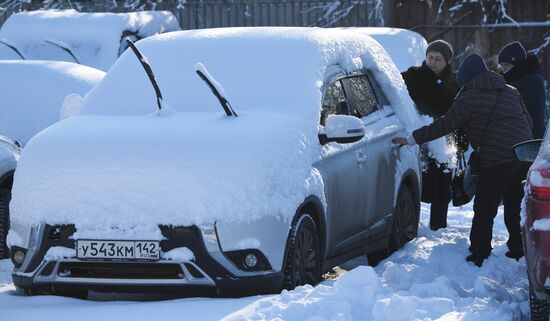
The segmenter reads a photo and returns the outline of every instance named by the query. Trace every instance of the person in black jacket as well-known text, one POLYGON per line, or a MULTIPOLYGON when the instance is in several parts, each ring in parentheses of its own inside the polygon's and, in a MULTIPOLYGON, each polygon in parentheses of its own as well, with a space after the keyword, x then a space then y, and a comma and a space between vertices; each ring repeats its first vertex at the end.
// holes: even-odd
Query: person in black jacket
POLYGON ((533 138, 543 138, 545 131, 544 118, 546 94, 544 83, 543 71, 537 58, 535 55, 528 55, 521 43, 516 41, 509 44, 503 47, 498 56, 498 61, 504 71, 503 75, 507 83, 517 89, 522 97, 524 103, 533 121, 533 138))
POLYGON ((392 141, 399 146, 406 145, 422 144, 448 134, 458 128, 462 128, 473 147, 479 151, 480 167, 474 203, 474 215, 470 235, 470 255, 465 259, 480 267, 491 252, 491 246, 493 223, 500 201, 504 200, 504 220, 509 233, 507 244, 509 250, 505 255, 517 260, 523 256, 523 251, 520 224, 520 205, 524 194, 522 184, 529 166, 516 160, 513 150, 515 144, 532 139, 532 121, 519 93, 515 88, 506 84, 505 80, 501 75, 488 70, 483 58, 476 54, 472 54, 465 59, 458 71, 457 82, 462 88, 452 106, 444 116, 435 120, 432 124, 416 129, 409 138, 397 137, 392 141))
MULTIPOLYGON (((450 62, 453 56, 453 50, 450 44, 442 40, 436 40, 429 44, 426 51, 426 58, 421 66, 413 66, 401 74, 408 89, 410 97, 414 102, 419 113, 426 115, 436 119, 444 115, 451 106, 455 97, 458 93, 458 89, 450 62)), ((436 230, 447 226, 447 215, 450 193, 452 174, 445 164, 441 164, 431 157, 427 157, 425 169, 423 173, 422 186, 422 202, 431 203, 430 218, 430 229, 436 230)), ((461 139, 461 146, 467 148, 467 143, 461 139)))

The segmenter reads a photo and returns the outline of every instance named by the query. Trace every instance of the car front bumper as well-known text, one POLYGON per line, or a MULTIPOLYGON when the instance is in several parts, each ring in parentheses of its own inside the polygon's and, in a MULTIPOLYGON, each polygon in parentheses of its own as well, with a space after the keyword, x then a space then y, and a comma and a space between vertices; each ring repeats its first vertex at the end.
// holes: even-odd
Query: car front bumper
POLYGON ((194 260, 184 262, 162 259, 154 262, 142 261, 87 261, 74 258, 48 258, 46 254, 49 248, 59 246, 74 249, 75 241, 70 237, 75 231, 73 226, 64 226, 61 233, 52 237, 52 233, 57 227, 43 225, 35 232, 34 248, 29 248, 24 263, 19 267, 15 268, 12 274, 14 285, 25 293, 34 294, 89 290, 100 292, 118 292, 169 293, 185 295, 211 295, 234 296, 280 292, 283 282, 283 272, 270 269, 265 271, 243 271, 236 267, 221 251, 215 239, 215 235, 205 236, 198 227, 171 228, 161 228, 165 239, 159 242, 164 253, 178 247, 188 247, 194 254, 194 260))

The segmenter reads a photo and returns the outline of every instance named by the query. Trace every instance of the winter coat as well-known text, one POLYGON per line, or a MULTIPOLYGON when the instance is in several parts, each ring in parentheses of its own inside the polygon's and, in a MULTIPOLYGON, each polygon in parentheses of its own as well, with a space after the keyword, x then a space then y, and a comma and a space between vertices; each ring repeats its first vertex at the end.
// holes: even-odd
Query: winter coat
MULTIPOLYGON (((410 95, 420 113, 431 117, 435 119, 444 115, 452 105, 455 98, 459 90, 450 64, 447 65, 439 77, 428 67, 425 62, 419 67, 411 67, 406 71, 401 73, 410 95)), ((468 142, 462 130, 458 130, 447 138, 454 141, 461 152, 467 151, 468 146, 468 142)))
POLYGON ((535 55, 530 55, 525 59, 515 64, 513 68, 504 74, 507 83, 518 90, 529 113, 533 121, 533 134, 534 138, 543 138, 545 131, 544 118, 546 94, 544 84, 543 72, 538 60, 535 55))
POLYGON ((435 120, 432 124, 419 128, 412 133, 417 144, 422 144, 443 136, 459 128, 463 129, 471 145, 479 150, 482 168, 515 160, 512 146, 520 142, 532 139, 532 121, 518 92, 515 88, 507 85, 504 78, 500 75, 491 71, 485 71, 480 74, 464 85, 462 89, 456 98, 453 105, 444 116, 435 120), (490 118, 484 137, 482 146, 480 146, 483 133, 490 118), (498 104, 494 106, 498 95, 498 104))
POLYGON ((401 74, 408 89, 410 96, 416 105, 420 113, 436 118, 440 117, 445 114, 452 104, 455 97, 458 93, 459 89, 455 81, 453 73, 450 64, 445 67, 440 77, 437 77, 433 71, 424 63, 419 67, 411 67, 406 71, 401 74))

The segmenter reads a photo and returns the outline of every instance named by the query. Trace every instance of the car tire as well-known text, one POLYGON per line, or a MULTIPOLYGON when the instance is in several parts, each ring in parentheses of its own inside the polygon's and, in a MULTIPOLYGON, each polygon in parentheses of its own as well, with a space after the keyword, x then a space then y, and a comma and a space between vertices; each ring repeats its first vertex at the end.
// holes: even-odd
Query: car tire
POLYGON ((418 232, 419 214, 414 202, 414 198, 409 188, 403 185, 399 190, 394 210, 392 222, 392 229, 389 242, 389 249, 390 255, 408 242, 416 238, 418 232))
POLYGON ((550 302, 546 300, 537 299, 532 292, 531 290, 530 293, 530 305, 531 317, 531 321, 549 321, 550 306, 550 302))
POLYGON ((7 189, 3 188, 0 191, 0 259, 9 258, 9 250, 6 241, 7 235, 9 231, 10 225, 10 221, 9 204, 11 197, 11 191, 7 189))
POLYGON ((392 227, 387 248, 367 253, 368 262, 370 266, 375 266, 388 257, 397 250, 401 248, 404 244, 410 241, 416 237, 418 232, 419 214, 417 208, 414 203, 414 199, 410 190, 405 186, 401 186, 398 195, 392 218, 392 227))
POLYGON ((321 259, 319 241, 316 225, 311 215, 307 214, 302 214, 295 222, 291 230, 287 244, 284 272, 284 282, 283 287, 288 290, 291 290, 298 286, 306 284, 316 285, 321 279, 321 259))
POLYGON ((375 251, 367 253, 368 264, 373 267, 378 265, 381 261, 385 259, 390 255, 389 251, 389 247, 384 249, 375 251))

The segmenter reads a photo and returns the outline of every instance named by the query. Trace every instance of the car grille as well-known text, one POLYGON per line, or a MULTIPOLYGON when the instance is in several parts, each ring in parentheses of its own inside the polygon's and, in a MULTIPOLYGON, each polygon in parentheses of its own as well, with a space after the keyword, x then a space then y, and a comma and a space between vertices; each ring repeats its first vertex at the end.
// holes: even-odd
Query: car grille
POLYGON ((60 276, 72 278, 105 278, 128 279, 183 279, 184 275, 179 264, 138 263, 97 262, 64 262, 60 264, 59 271, 60 276))

